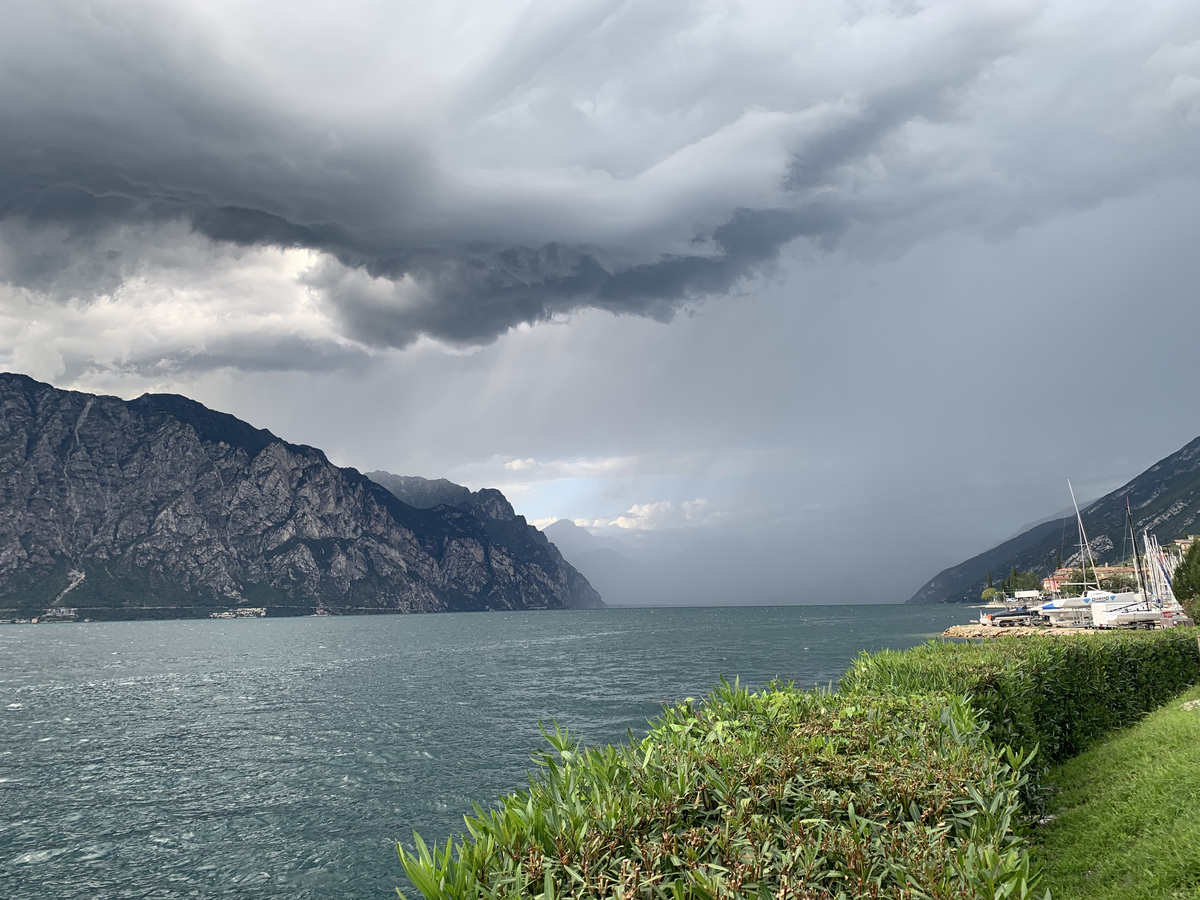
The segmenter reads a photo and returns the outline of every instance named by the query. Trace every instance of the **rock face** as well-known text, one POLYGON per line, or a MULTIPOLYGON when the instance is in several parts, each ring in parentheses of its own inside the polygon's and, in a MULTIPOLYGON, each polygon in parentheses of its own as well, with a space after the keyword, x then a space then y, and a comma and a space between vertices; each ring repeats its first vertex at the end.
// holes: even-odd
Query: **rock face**
POLYGON ((415 476, 401 476, 383 471, 368 472, 367 477, 385 488, 397 498, 412 507, 430 510, 442 515, 469 514, 477 519, 494 545, 510 553, 512 557, 537 566, 544 573, 551 574, 559 590, 571 598, 570 605, 576 608, 600 608, 605 605, 600 596, 584 576, 567 562, 551 540, 514 511, 511 505, 499 490, 486 488, 473 492, 467 488, 444 479, 431 480, 415 476))
MULTIPOLYGON (((1098 562, 1112 561, 1131 552, 1126 545, 1126 499, 1129 503, 1140 548, 1142 529, 1156 535, 1163 544, 1200 530, 1200 437, 1173 453, 1120 488, 1089 505, 1081 512, 1090 547, 1098 562)), ((1012 567, 1048 574, 1057 567, 1057 554, 1062 551, 1064 566, 1079 566, 1078 531, 1073 514, 1068 518, 1044 522, 1007 541, 967 561, 942 571, 927 583, 907 602, 912 603, 978 602, 989 571, 998 579, 1006 577, 1012 567)))
MULTIPOLYGON (((59 390, 21 375, 0 374, 0 615, 35 616, 53 606, 78 608, 81 618, 179 617, 238 607, 263 607, 271 614, 304 614, 322 608, 331 612, 419 612, 500 609, 544 609, 602 605, 591 586, 555 552, 523 553, 519 540, 500 541, 479 514, 444 504, 431 509, 416 509, 355 470, 333 466, 319 449, 283 442, 271 433, 177 395, 146 395, 132 401, 59 390)), ((516 524, 529 529, 499 492, 478 492, 516 524)))

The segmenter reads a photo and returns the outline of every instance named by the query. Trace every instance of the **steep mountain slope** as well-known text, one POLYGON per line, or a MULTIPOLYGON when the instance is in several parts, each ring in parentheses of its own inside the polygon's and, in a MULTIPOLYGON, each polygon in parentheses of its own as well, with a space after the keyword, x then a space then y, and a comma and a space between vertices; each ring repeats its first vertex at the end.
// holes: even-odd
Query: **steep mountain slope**
MULTIPOLYGON (((1126 497, 1130 504, 1139 541, 1143 529, 1150 531, 1164 544, 1200 529, 1200 437, 1162 460, 1120 488, 1091 504, 1081 513, 1092 551, 1098 562, 1115 561, 1129 551, 1126 545, 1126 497)), ((938 573, 907 602, 914 603, 964 602, 977 601, 989 571, 998 578, 1007 575, 1011 567, 1047 573, 1056 567, 1057 556, 1062 549, 1064 566, 1079 563, 1077 529, 1073 516, 1045 522, 971 559, 938 573)))
POLYGON ((414 508, 439 511, 452 509, 472 515, 481 523, 493 543, 511 552, 514 556, 537 564, 543 572, 552 573, 556 580, 560 580, 571 598, 571 605, 578 608, 599 608, 604 606, 603 600, 585 577, 564 559, 558 548, 540 531, 515 512, 503 493, 496 489, 486 488, 473 492, 467 488, 444 479, 431 480, 415 476, 399 476, 383 471, 373 471, 365 475, 414 508))
POLYGON ((545 557, 529 558, 494 540, 477 516, 446 506, 433 510, 413 508, 355 470, 336 467, 316 448, 291 444, 235 418, 175 395, 146 395, 133 401, 60 390, 20 375, 0 374, 0 614, 35 615, 53 605, 76 607, 90 618, 178 617, 238 606, 265 607, 272 614, 301 614, 320 607, 337 612, 562 608, 595 603, 590 585, 565 564, 544 568, 545 557))

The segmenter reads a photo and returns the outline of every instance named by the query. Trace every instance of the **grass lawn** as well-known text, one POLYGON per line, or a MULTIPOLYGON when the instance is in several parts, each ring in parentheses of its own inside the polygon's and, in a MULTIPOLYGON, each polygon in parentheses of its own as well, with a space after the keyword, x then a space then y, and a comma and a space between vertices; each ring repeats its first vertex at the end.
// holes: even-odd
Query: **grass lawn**
POLYGON ((1050 797, 1049 810, 1058 817, 1035 834, 1034 862, 1044 873, 1040 889, 1050 888, 1054 900, 1152 900, 1200 900, 1200 706, 1183 710, 1184 702, 1200 700, 1200 686, 1154 712, 1137 725, 1113 734, 1106 741, 1052 769, 1047 781, 1057 791, 1050 797))

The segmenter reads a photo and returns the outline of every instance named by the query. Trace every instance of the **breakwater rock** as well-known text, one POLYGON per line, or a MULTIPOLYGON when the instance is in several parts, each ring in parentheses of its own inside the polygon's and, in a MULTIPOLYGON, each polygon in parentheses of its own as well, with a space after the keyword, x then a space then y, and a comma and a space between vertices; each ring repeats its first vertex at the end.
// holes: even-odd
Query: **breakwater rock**
POLYGON ((943 633, 945 637, 980 639, 993 639, 1008 636, 1022 636, 1033 635, 1062 636, 1076 634, 1088 634, 1097 633, 1098 629, 1081 627, 1073 628, 1029 626, 1014 626, 1006 627, 976 624, 950 626, 943 633))

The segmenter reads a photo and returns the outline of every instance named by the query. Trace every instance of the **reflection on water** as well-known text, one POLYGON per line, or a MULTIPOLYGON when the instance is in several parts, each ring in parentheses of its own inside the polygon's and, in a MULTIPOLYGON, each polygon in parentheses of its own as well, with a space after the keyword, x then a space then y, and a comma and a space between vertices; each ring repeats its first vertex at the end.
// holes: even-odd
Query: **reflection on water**
POLYGON ((643 728, 666 702, 704 694, 721 675, 758 686, 776 677, 809 686, 835 681, 858 650, 912 645, 962 619, 962 611, 940 607, 820 607, 624 610, 261 620, 103 623, 0 627, 0 880, 6 898, 109 897, 387 897, 404 879, 393 845, 416 829, 429 839, 457 832, 472 805, 524 784, 529 754, 541 744, 538 721, 565 723, 586 742, 615 742, 643 728))

